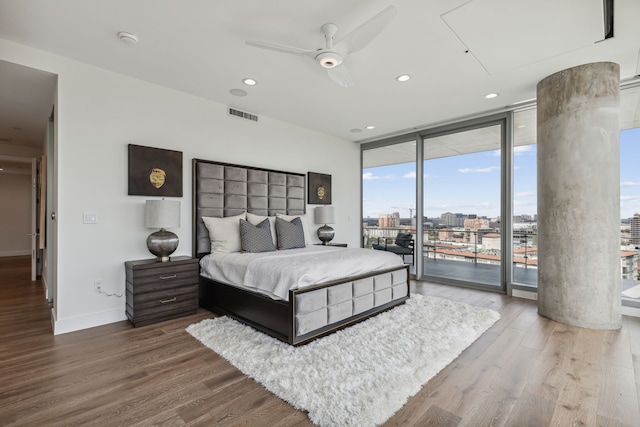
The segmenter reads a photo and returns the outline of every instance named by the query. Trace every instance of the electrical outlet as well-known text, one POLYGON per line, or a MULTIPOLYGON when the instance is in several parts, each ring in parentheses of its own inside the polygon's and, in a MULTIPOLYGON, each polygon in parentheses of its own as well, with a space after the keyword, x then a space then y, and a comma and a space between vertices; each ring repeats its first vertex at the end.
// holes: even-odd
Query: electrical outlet
POLYGON ((94 282, 94 291, 97 292, 101 292, 102 290, 102 280, 100 279, 96 279, 94 282))

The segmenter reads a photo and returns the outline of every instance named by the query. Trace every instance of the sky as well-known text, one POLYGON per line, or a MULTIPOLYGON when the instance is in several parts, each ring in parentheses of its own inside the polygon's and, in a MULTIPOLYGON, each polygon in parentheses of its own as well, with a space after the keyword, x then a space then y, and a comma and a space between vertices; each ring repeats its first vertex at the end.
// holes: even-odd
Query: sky
MULTIPOLYGON (((425 163, 425 217, 437 217, 446 212, 470 214, 492 218, 498 217, 500 213, 500 154, 498 150, 483 152, 429 160, 425 163)), ((363 169, 363 217, 377 218, 379 214, 398 212, 402 218, 409 218, 410 212, 415 215, 415 196, 416 174, 414 162, 395 165, 363 169)), ((630 218, 635 213, 640 213, 640 127, 620 132, 620 218, 630 218)), ((536 158, 536 144, 517 147, 514 152, 514 215, 528 214, 534 217, 537 207, 536 158)))

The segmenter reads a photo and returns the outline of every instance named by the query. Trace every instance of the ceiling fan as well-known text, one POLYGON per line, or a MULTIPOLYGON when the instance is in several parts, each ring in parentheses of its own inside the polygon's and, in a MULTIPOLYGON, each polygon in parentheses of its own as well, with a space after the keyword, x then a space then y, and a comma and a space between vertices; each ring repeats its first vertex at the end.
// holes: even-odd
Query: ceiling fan
POLYGON ((327 23, 321 26, 321 30, 325 37, 326 44, 324 48, 312 50, 288 46, 269 42, 246 40, 246 45, 272 50, 279 52, 309 57, 317 62, 327 70, 329 78, 336 83, 347 88, 353 86, 353 79, 343 63, 347 56, 362 49, 375 39, 393 19, 397 13, 396 7, 391 5, 369 19, 339 41, 334 44, 334 37, 338 29, 337 24, 327 23))

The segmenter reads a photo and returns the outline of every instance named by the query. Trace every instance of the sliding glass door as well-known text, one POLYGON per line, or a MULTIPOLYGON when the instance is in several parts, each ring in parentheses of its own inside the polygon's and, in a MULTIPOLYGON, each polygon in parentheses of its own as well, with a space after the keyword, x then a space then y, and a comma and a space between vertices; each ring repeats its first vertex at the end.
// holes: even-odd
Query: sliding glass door
POLYGON ((425 278, 444 282, 467 283, 479 287, 502 289, 502 199, 501 195, 503 123, 493 123, 465 130, 455 130, 449 133, 424 137, 423 144, 424 191, 423 272, 425 278))

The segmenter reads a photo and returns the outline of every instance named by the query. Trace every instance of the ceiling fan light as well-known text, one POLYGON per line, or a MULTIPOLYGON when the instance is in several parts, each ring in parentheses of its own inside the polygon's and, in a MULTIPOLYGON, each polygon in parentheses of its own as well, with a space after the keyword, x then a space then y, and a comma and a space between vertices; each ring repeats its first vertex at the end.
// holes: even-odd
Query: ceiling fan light
POLYGON ((334 52, 324 52, 318 55, 314 58, 319 62, 322 67, 327 68, 334 68, 342 63, 342 57, 338 54, 334 52))

